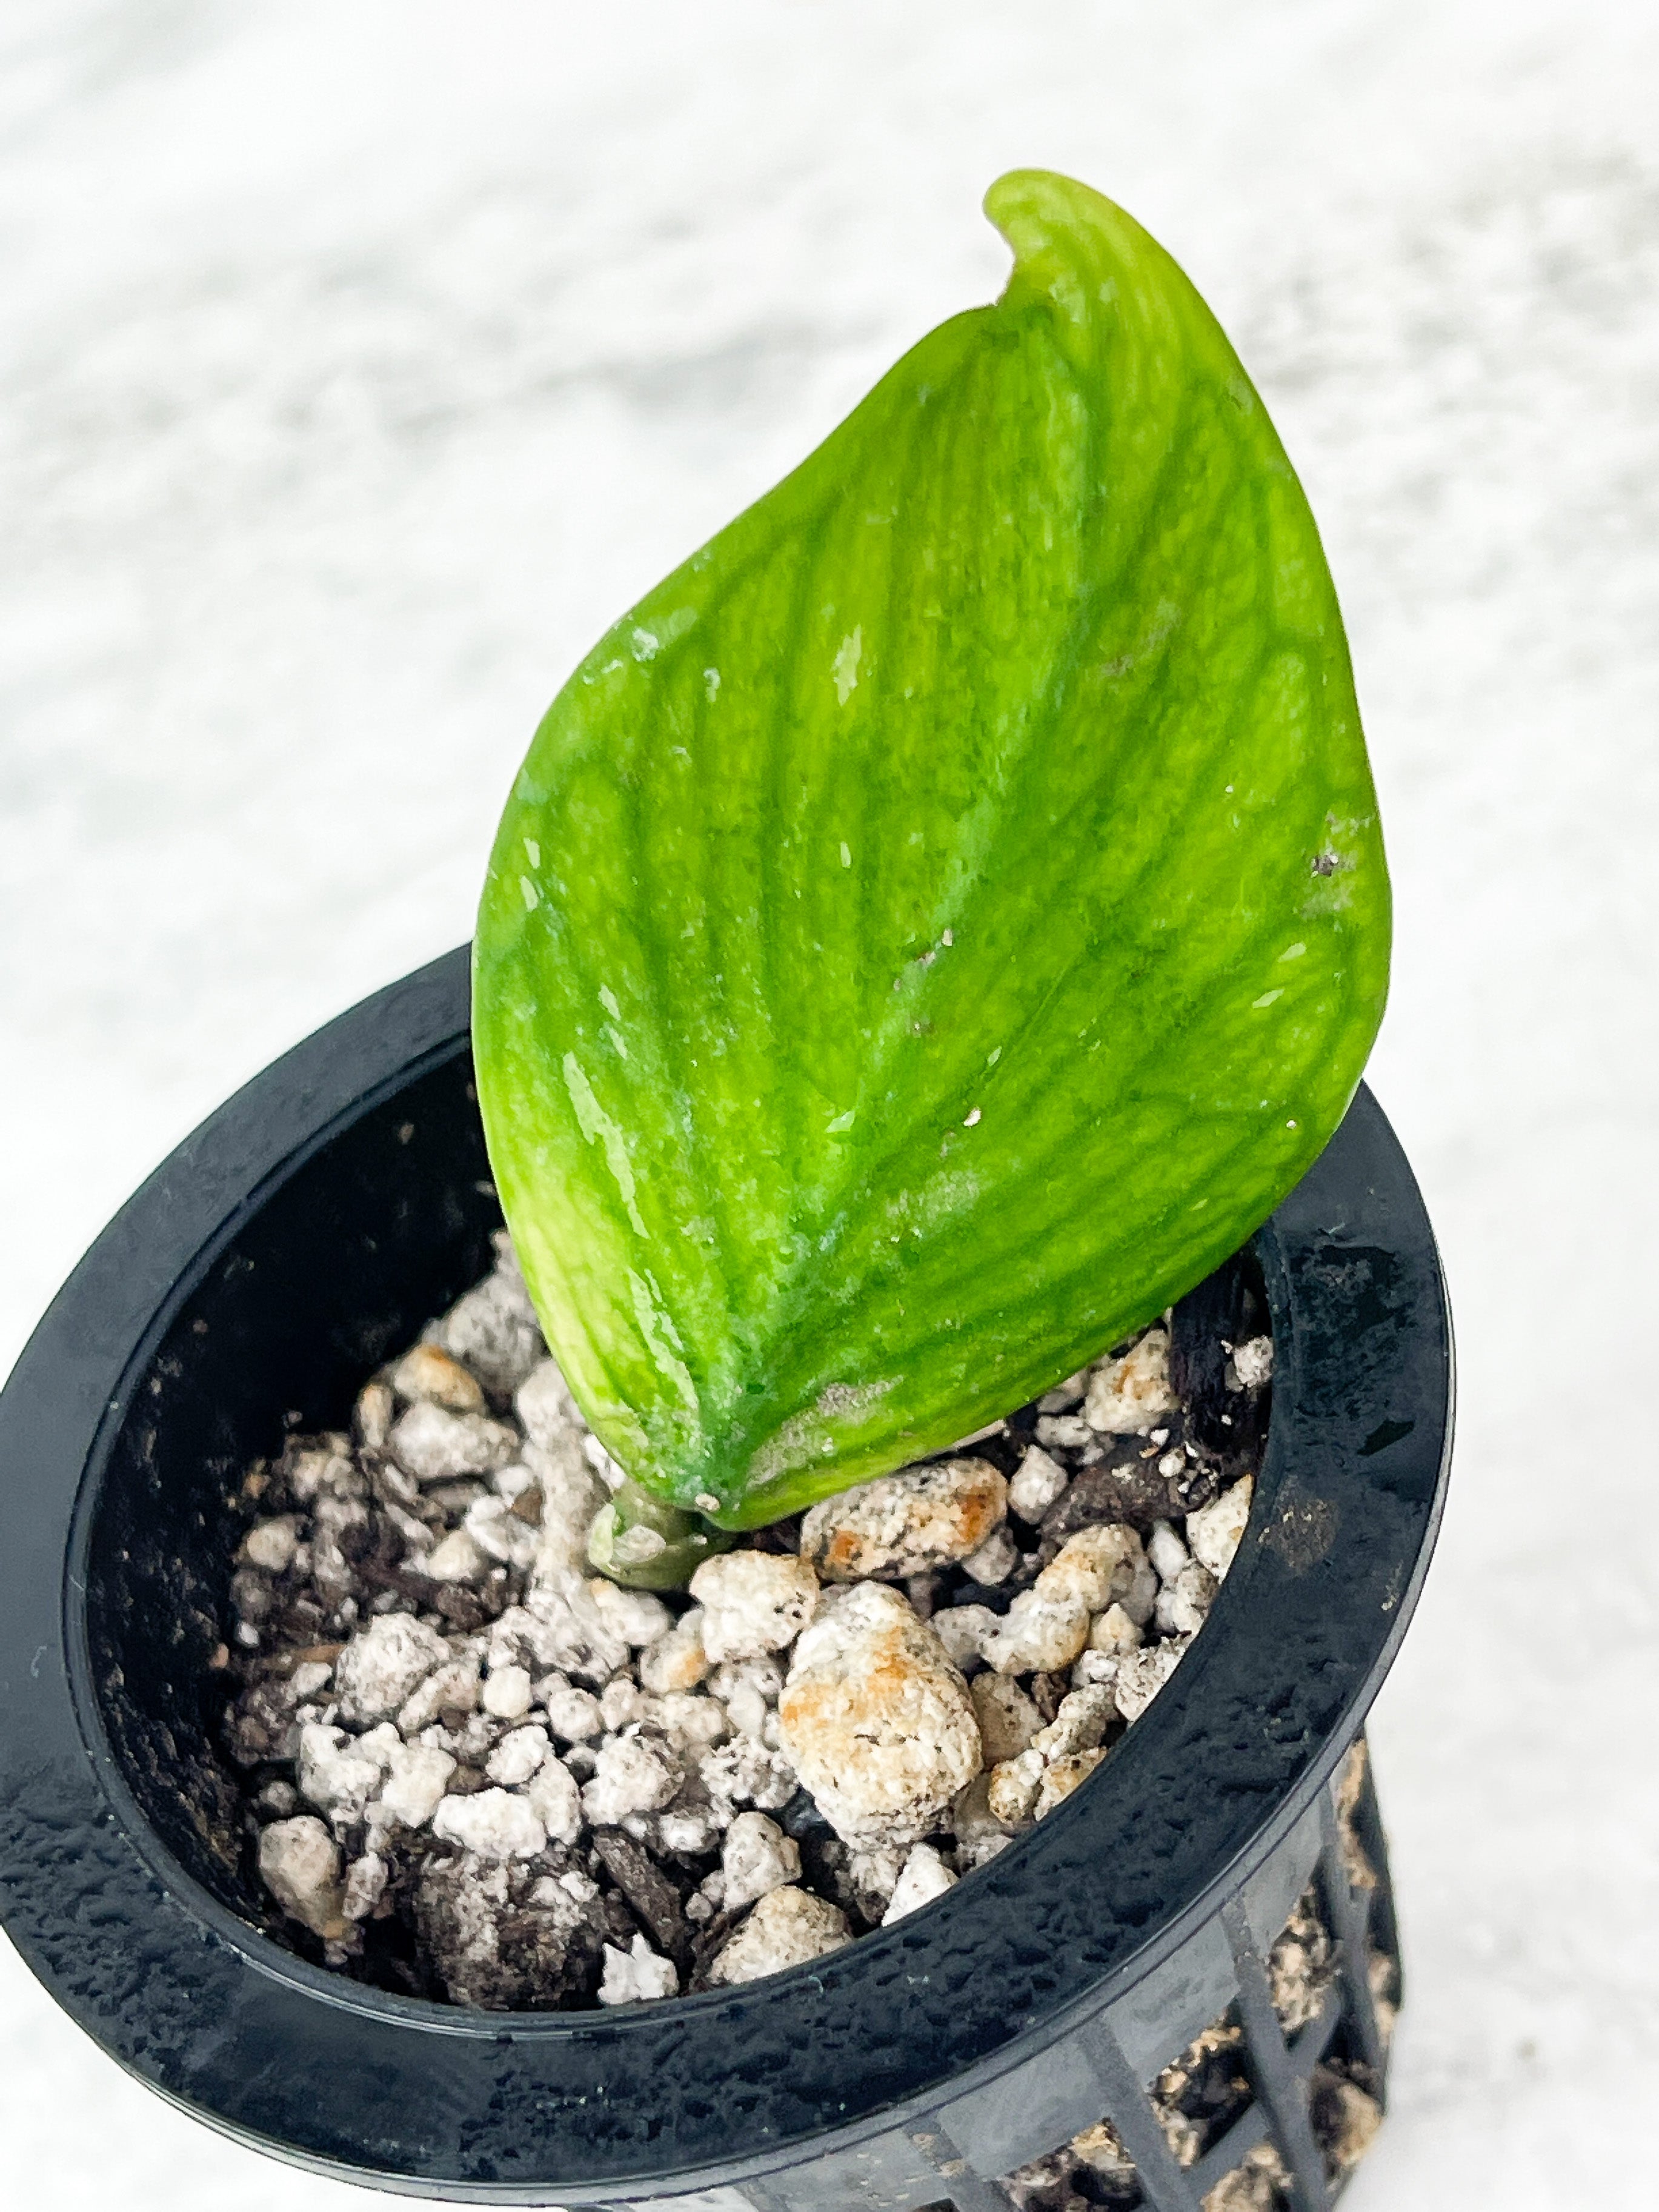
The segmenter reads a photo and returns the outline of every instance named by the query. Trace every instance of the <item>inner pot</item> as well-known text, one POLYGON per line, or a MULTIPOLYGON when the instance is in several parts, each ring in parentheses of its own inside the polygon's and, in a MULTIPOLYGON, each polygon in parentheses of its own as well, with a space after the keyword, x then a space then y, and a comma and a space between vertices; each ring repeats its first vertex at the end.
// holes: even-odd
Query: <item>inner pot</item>
POLYGON ((1307 2066, 1261 2013, 1260 1961, 1316 1870, 1340 1945, 1349 2033, 1367 2042, 1360 1906, 1340 1874, 1329 1786, 1404 1632, 1437 1526, 1450 1442, 1450 1328, 1433 1239, 1407 1166, 1376 1105, 1363 1090, 1323 1158, 1254 1241, 1276 1341, 1273 1417, 1250 1527, 1204 1631, 1160 1697, 1077 1796, 940 1901, 818 1963, 738 1989, 613 2014, 482 2014, 394 1996, 315 1969, 258 1933, 234 1799, 219 1765, 207 1664, 228 1616, 223 1503, 249 1459, 278 1450, 285 1431, 341 1425, 363 1376, 483 1273, 499 1220, 471 1088, 464 949, 366 1002, 259 1076, 179 1150, 111 1225, 44 1320, 0 1402, 0 1890, 11 1936, 57 1999, 139 2078, 244 2142, 358 2182, 479 2203, 627 2203, 695 2196, 699 2208, 1006 2203, 994 2181, 1110 2113, 1153 2205, 1196 2207, 1206 2173, 1174 2166, 1143 2085, 1231 2004, 1247 2027, 1255 2130, 1279 2142, 1298 2209, 1327 2197, 1306 2127, 1307 2066))

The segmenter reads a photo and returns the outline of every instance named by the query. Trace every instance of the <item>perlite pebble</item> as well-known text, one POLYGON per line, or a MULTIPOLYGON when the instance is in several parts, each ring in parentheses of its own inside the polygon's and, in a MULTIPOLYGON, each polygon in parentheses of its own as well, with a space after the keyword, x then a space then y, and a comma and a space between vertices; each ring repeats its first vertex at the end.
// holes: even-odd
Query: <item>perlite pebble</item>
POLYGON ((601 1577, 591 1579, 586 1586, 606 1626, 629 1647, 643 1647, 668 1634, 674 1618, 661 1599, 647 1592, 625 1589, 601 1577))
POLYGON ((335 1665, 335 1680, 342 1717, 349 1723, 366 1723, 395 1714, 422 1680, 452 1656, 443 1637, 410 1614, 392 1613, 376 1617, 354 1636, 340 1653, 335 1665))
POLYGON ((1121 1358, 1103 1360, 1091 1372, 1085 1403, 1085 1416, 1091 1430, 1115 1435, 1147 1434, 1162 1417, 1176 1410, 1179 1403, 1170 1381, 1170 1334, 1160 1326, 1147 1331, 1121 1358))
POLYGON ((1208 1504, 1187 1516, 1185 1534, 1194 1557, 1218 1580, 1224 1578, 1231 1565, 1249 1522, 1254 1494, 1253 1479, 1247 1474, 1208 1504))
POLYGON ((271 1823, 263 1830, 259 1840, 258 1862, 261 1878, 283 1909, 322 1938, 337 1940, 346 1932, 340 1878, 340 1850, 321 1820, 311 1814, 271 1823))
POLYGON ((518 1455, 520 1440, 516 1429, 482 1414, 457 1413, 425 1401, 416 1402, 393 1425, 388 1445, 398 1465, 416 1481, 423 1485, 488 1474, 511 1462, 518 1455))
POLYGON ((524 1794, 550 1840, 568 1844, 576 1843, 583 1827, 580 1789, 574 1775, 556 1756, 548 1756, 541 1762, 526 1786, 524 1794))
POLYGON ((631 1734, 606 1739, 599 1748, 593 1778, 581 1790, 581 1808, 586 1819, 594 1826, 619 1825, 629 1814, 650 1813, 667 1804, 681 1785, 682 1773, 665 1747, 644 1735, 631 1734))
POLYGON ((538 1725, 518 1727, 506 1735, 489 1753, 485 1770, 489 1780, 510 1788, 527 1782, 552 1752, 546 1731, 538 1725))
POLYGON ((605 1729, 599 1698, 592 1692, 571 1684, 563 1675, 556 1672, 534 1683, 533 1701, 545 1708, 548 1726, 556 1741, 565 1743, 577 1743, 599 1737, 605 1729))
POLYGON ((442 1799, 458 1763, 453 1754, 440 1747, 408 1743, 392 1753, 388 1777, 376 1800, 374 1809, 388 1819, 411 1830, 422 1828, 431 1817, 442 1799))
POLYGON ((1147 1554, 1161 1581, 1166 1583, 1174 1581, 1189 1563, 1190 1555, 1185 1544, 1168 1521, 1155 1521, 1147 1545, 1147 1554))
POLYGON ((929 1626, 920 1622, 902 1596, 884 1585, 871 1583, 854 1589, 842 1604, 802 1634, 779 1709, 783 1748, 827 1819, 846 1841, 905 1846, 919 1838, 983 1763, 979 1731, 966 1685, 929 1626))
POLYGON ((1273 1349, 1271 1337, 1261 1335, 1235 1345, 1231 1359, 1231 1377, 1238 1388, 1248 1390, 1259 1389, 1270 1381, 1273 1371, 1273 1349))
POLYGON ((759 1900, 748 1917, 716 1957, 707 1975, 714 1985, 741 1984, 830 1954, 851 1939, 847 1917, 835 1905, 791 1885, 771 1891, 759 1900))
POLYGON ((493 1668, 483 1682, 481 1696, 483 1710, 494 1717, 510 1721, 519 1719, 529 1712, 532 1703, 531 1678, 528 1669, 520 1664, 509 1663, 493 1668))
POLYGON ((967 1558, 981 1547, 1004 1520, 1007 1498, 1006 1480, 989 1462, 969 1457, 954 1458, 891 1474, 848 1489, 812 1507, 803 1519, 800 1553, 826 1581, 851 1582, 871 1577, 902 1577, 967 1558))
POLYGON ((933 1847, 922 1842, 911 1850, 898 1876, 881 1924, 891 1924, 946 1893, 958 1879, 933 1847))
POLYGON ((988 1766, 1014 1757, 1027 1748, 1042 1724, 1037 1706, 1013 1678, 987 1671, 977 1674, 969 1686, 980 1729, 984 1759, 988 1766))
POLYGON ((359 1816, 368 1802, 379 1790, 397 1741, 395 1730, 386 1730, 392 1743, 386 1744, 380 1730, 356 1739, 338 1727, 308 1722, 301 1729, 297 1777, 301 1794, 308 1802, 340 1820, 348 1821, 359 1816))
POLYGON ((485 1411, 484 1394, 477 1378, 456 1359, 435 1345, 422 1342, 411 1348, 397 1364, 389 1379, 395 1394, 406 1401, 428 1401, 456 1413, 473 1413, 485 1411))
POLYGON ((1200 1563, 1191 1561, 1159 1593, 1155 1607, 1155 1625, 1166 1636, 1191 1636, 1200 1627, 1206 1618, 1218 1586, 1215 1577, 1200 1563))
POLYGON ((280 1516, 254 1524, 246 1534, 241 1547, 241 1556, 247 1564, 272 1573, 283 1573, 292 1565, 298 1546, 298 1522, 295 1516, 280 1516))
POLYGON ((419 1570, 437 1583, 462 1583, 477 1581, 487 1571, 489 1562, 469 1530, 465 1526, 447 1534, 425 1554, 419 1570))
POLYGON ((994 1587, 1003 1582, 1018 1565, 1021 1554, 1006 1528, 1000 1528, 988 1540, 963 1561, 963 1570, 977 1585, 994 1587))
POLYGON ((691 1691, 706 1680, 711 1667, 702 1638, 703 1614, 702 1607, 693 1606, 671 1627, 640 1651, 637 1665, 640 1681, 645 1689, 655 1694, 691 1691))
POLYGON ((1118 1710, 1126 1721, 1133 1722, 1144 1712, 1174 1672, 1187 1648, 1185 1641, 1164 1641, 1146 1645, 1125 1657, 1119 1664, 1115 1692, 1118 1710))
POLYGON ((653 1950, 642 1935, 635 1935, 629 1951, 623 1953, 608 1943, 604 1948, 604 1972, 599 1993, 599 2003, 609 2006, 659 2000, 677 1995, 679 1985, 678 1972, 672 1962, 653 1950))
POLYGON ((1018 1468, 1008 1485, 1008 1504, 1011 1510, 1032 1527, 1038 1523, 1066 1488, 1069 1478, 1065 1468, 1038 1444, 1028 1448, 1018 1468))
POLYGON ((482 1858, 492 1861, 529 1858, 543 1849, 547 1838, 544 1826, 527 1798, 496 1787, 464 1796, 447 1796, 432 1817, 432 1832, 439 1840, 452 1842, 482 1858))
POLYGON ((818 1579, 808 1562, 785 1555, 739 1549, 704 1561, 691 1577, 690 1593, 704 1609, 702 1642, 711 1662, 762 1656, 787 1648, 811 1617, 818 1598, 818 1579))
POLYGON ((374 1852, 368 1852, 353 1863, 347 1874, 342 1910, 344 1919, 358 1922, 369 1916, 385 1892, 390 1871, 386 1860, 374 1852))
POLYGON ((798 1881, 802 1869, 799 1844, 763 1813, 750 1811, 738 1814, 726 1830, 722 1850, 724 1909, 736 1911, 786 1884, 798 1881))

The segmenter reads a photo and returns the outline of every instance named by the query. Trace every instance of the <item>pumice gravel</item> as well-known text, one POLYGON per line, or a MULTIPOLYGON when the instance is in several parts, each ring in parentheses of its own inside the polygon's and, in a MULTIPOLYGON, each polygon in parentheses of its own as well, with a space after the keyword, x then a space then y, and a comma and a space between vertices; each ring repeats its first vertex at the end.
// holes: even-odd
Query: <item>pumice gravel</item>
POLYGON ((381 1987, 489 2009, 573 2009, 648 2002, 744 1982, 817 1958, 941 1896, 1079 1789, 1160 1691, 1201 1627, 1245 1529, 1271 1401, 1272 1344, 1246 1262, 1235 1261, 1129 1343, 950 1453, 837 1495, 700 1565, 684 1595, 624 1590, 592 1572, 586 1532, 622 1478, 564 1389, 503 1231, 493 1271, 361 1389, 349 1432, 290 1436, 278 1459, 249 1468, 227 1516, 232 1616, 210 1678, 274 1936, 313 1960, 381 1987))

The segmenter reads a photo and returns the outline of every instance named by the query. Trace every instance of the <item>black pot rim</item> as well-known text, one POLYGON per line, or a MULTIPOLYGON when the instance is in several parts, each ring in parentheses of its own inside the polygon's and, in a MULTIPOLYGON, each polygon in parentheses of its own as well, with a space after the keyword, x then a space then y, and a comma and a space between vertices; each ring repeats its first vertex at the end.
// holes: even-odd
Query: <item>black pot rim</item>
POLYGON ((1391 1663, 1425 1573, 1443 1503, 1451 1436, 1452 1345, 1444 1285, 1422 1200, 1391 1130, 1363 1086, 1328 1152, 1255 1238, 1276 1334, 1274 1415, 1249 1530, 1204 1631, 1162 1694, 1081 1792, 937 1904, 821 1961, 757 1984, 653 2007, 580 2014, 477 2013, 378 1991, 312 1966, 265 1938, 198 1884, 149 1826, 121 1772, 97 1706, 87 1638, 85 1558, 107 1452, 169 1320, 247 1222, 303 1161, 416 1075, 468 1050, 465 947, 368 999, 257 1076, 178 1149, 100 1236, 40 1325, 0 1401, 0 1906, 23 1957, 60 2002, 130 2071, 230 2135, 346 2179, 483 2201, 593 2201, 704 2188, 777 2169, 806 2145, 847 2144, 1000 2076, 1159 1966, 1291 1830, 1328 1780, 1391 1663), (252 2049, 306 2069, 323 2047, 344 2051, 362 2077, 331 2100, 326 2078, 313 2079, 307 2115, 246 2059, 252 2049))

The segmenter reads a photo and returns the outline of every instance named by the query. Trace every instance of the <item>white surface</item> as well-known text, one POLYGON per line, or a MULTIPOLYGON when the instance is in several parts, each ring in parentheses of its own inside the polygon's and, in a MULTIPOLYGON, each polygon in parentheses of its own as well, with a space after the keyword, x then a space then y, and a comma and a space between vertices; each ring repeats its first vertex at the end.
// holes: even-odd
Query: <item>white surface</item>
MULTIPOLYGON (((1429 1595, 1375 1723, 1412 1978, 1389 2125, 1350 2199, 1355 2212, 1648 2206, 1659 1961, 1659 1799, 1651 1770, 1659 1588, 1652 1409, 1659 801, 1659 21, 1650 7, 1557 0, 1150 0, 630 5, 9 0, 0 36, 0 1047, 1 1363, 88 1241, 157 1158, 241 1079, 325 1016, 465 935, 494 816, 540 707, 605 622, 801 453, 915 334, 1000 285, 1002 254, 975 210, 986 183, 1016 161, 1070 168, 1124 201, 1182 258, 1236 337, 1306 480, 1343 594, 1388 825, 1400 916, 1394 1000, 1371 1077, 1419 1167, 1443 1243, 1460 1322, 1464 1407, 1455 1501, 1429 1595)), ((319 2212, 368 2200, 223 2145, 118 2075, 0 1948, 0 2160, 8 2201, 70 2212, 319 2212)))

